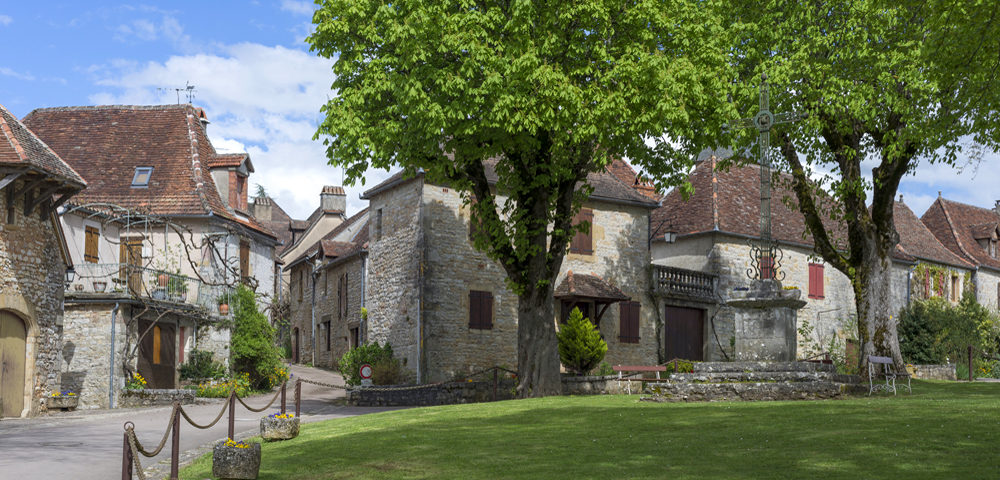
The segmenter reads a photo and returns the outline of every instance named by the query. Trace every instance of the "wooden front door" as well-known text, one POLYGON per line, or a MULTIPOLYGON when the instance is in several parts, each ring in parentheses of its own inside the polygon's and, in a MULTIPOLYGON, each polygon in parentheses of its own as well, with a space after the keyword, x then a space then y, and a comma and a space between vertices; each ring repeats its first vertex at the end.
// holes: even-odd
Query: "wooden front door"
POLYGON ((10 312, 0 311, 0 417, 19 417, 24 407, 26 333, 26 329, 22 320, 10 312))
POLYGON ((142 276, 142 239, 138 237, 121 237, 119 261, 121 265, 119 273, 119 277, 122 282, 126 283, 130 294, 138 296, 142 295, 143 291, 142 276))
POLYGON ((704 317, 704 310, 688 308, 667 306, 665 310, 664 332, 665 352, 665 358, 669 360, 677 358, 695 361, 703 361, 704 317))
POLYGON ((147 320, 139 320, 139 333, 144 335, 140 341, 140 349, 138 363, 138 371, 148 382, 147 388, 164 389, 176 388, 175 378, 176 364, 176 329, 174 325, 158 322, 154 323, 147 320))
POLYGON ((292 329, 292 359, 293 363, 300 363, 299 348, 299 330, 297 327, 292 329))

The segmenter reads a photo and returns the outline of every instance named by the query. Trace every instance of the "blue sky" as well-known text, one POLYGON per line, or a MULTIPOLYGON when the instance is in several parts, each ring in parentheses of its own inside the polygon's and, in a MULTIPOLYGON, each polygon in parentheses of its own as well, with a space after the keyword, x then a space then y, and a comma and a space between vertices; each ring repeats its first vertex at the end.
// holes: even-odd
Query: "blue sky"
MULTIPOLYGON (((5 46, 0 62, 0 102, 21 118, 35 108, 72 105, 177 103, 176 88, 195 85, 194 103, 205 108, 211 122, 208 132, 216 148, 223 151, 248 151, 257 170, 250 182, 262 184, 292 216, 303 218, 317 206, 321 186, 342 183, 341 171, 327 165, 323 145, 310 139, 321 116, 318 110, 331 94, 332 62, 312 55, 302 41, 311 29, 311 1, 277 0, 268 2, 178 1, 156 4, 129 4, 109 2, 6 2, 0 9, 0 38, 5 46)), ((899 192, 919 217, 941 190, 947 198, 990 208, 1000 196, 1000 156, 989 152, 979 164, 969 164, 958 170, 947 166, 923 165, 903 182, 899 192)), ((365 206, 357 196, 366 186, 347 187, 350 214, 365 206)), ((368 188, 389 175, 384 171, 370 171, 367 180, 368 188)))

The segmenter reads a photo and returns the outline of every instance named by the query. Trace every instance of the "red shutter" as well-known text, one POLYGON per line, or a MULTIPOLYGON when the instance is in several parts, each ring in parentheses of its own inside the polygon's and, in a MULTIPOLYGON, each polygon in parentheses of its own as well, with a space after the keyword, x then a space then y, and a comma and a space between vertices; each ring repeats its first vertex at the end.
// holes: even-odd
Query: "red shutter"
POLYGON ((824 265, 809 263, 809 298, 819 299, 823 299, 825 295, 824 288, 824 265))

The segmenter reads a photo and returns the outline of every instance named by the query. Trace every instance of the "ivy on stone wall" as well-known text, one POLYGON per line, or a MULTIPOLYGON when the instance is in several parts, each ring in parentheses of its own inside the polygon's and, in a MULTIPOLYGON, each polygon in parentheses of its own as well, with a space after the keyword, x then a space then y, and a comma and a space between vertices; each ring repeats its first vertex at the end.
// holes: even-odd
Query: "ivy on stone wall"
POLYGON ((915 294, 914 296, 920 299, 925 299, 929 298, 925 287, 929 275, 930 281, 930 291, 935 293, 930 296, 946 297, 949 292, 948 287, 951 276, 957 273, 962 274, 962 297, 969 295, 975 295, 972 286, 970 272, 963 272, 947 267, 920 262, 915 268, 913 272, 913 281, 912 290, 915 294))

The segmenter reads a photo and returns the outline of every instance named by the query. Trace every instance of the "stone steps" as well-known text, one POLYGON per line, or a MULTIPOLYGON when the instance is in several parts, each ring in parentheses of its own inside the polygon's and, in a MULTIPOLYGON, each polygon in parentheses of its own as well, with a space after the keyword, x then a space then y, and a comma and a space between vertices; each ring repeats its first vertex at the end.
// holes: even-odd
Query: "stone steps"
POLYGON ((694 373, 731 372, 741 372, 745 373, 752 372, 836 372, 835 365, 810 362, 701 362, 693 364, 694 373))
POLYGON ((651 395, 642 397, 641 401, 668 402, 717 401, 766 401, 789 400, 809 400, 835 398, 855 391, 856 386, 828 381, 810 382, 742 383, 654 383, 647 385, 646 392, 651 395))
POLYGON ((828 381, 838 383, 855 383, 860 382, 860 378, 855 376, 839 375, 834 372, 821 371, 817 372, 783 371, 751 371, 749 372, 716 372, 671 374, 666 381, 670 383, 700 383, 765 382, 805 382, 828 381))

